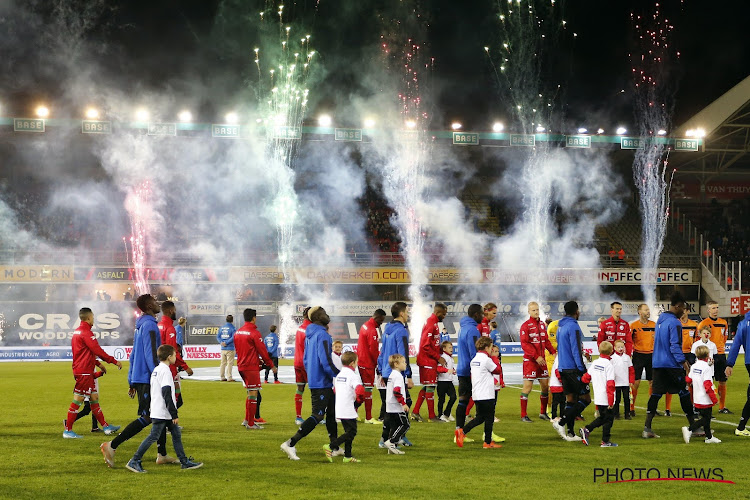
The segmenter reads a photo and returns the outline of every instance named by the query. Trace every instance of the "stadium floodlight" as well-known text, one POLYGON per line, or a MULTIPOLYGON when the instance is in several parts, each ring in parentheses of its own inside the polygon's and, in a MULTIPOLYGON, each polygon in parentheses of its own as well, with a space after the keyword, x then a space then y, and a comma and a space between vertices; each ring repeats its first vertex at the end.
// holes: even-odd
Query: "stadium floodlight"
POLYGON ((667 131, 663 129, 659 129, 661 130, 658 130, 657 134, 661 136, 662 136, 666 135, 667 131))
POLYGON ((416 126, 416 122, 413 120, 407 120, 405 123, 406 127, 412 129, 414 129, 416 126))
POLYGON ((374 127, 376 122, 375 121, 375 120, 371 118, 368 118, 364 120, 364 127, 369 129, 374 127))
POLYGON ((578 128, 578 133, 581 134, 586 134, 588 132, 587 128, 583 127, 579 127, 581 128, 578 128))
POLYGON ((495 122, 492 127, 492 130, 495 132, 500 132, 504 129, 504 125, 503 124, 499 122, 495 122))
POLYGON ((46 106, 42 105, 41 105, 36 108, 35 112, 37 116, 41 118, 45 118, 49 116, 49 110, 46 106))
POLYGON ((330 115, 324 114, 325 115, 321 115, 318 119, 318 124, 322 127, 330 127, 332 123, 332 119, 330 115))
POLYGON ((452 130, 459 130, 462 128, 462 124, 458 122, 453 122, 451 125, 452 130))
POLYGON ((144 122, 148 120, 149 118, 149 112, 144 108, 139 108, 136 112, 135 114, 136 120, 140 122, 144 122))
POLYGON ((700 138, 705 137, 706 134, 705 129, 701 128, 697 128, 695 131, 695 136, 700 138))
POLYGON ((623 134, 627 133, 627 129, 624 127, 621 126, 616 129, 616 133, 619 135, 623 135, 623 134))
POLYGON ((192 114, 191 112, 187 110, 182 110, 178 115, 179 120, 182 122, 190 122, 192 119, 192 114))
POLYGON ((85 112, 85 114, 86 118, 91 119, 96 119, 99 117, 99 113, 97 109, 90 107, 85 112))
POLYGON ((541 124, 536 127, 536 131, 537 133, 541 133, 545 132, 546 129, 541 124))
POLYGON ((597 134, 603 134, 605 132, 603 128, 599 128, 597 131, 597 134))
POLYGON ((237 113, 235 112, 230 112, 225 115, 225 119, 228 124, 235 124, 238 122, 239 118, 237 113))

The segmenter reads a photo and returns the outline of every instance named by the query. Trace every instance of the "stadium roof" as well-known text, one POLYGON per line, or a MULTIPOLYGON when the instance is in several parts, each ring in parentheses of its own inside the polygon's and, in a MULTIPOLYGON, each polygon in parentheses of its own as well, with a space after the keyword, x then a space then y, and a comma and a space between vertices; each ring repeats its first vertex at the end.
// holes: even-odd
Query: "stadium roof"
POLYGON ((687 137, 689 130, 703 129, 705 133, 705 142, 700 153, 691 155, 676 153, 670 157, 670 165, 678 169, 677 175, 697 176, 703 183, 719 176, 729 178, 750 175, 750 121, 750 75, 679 127, 671 134, 677 137, 687 137))

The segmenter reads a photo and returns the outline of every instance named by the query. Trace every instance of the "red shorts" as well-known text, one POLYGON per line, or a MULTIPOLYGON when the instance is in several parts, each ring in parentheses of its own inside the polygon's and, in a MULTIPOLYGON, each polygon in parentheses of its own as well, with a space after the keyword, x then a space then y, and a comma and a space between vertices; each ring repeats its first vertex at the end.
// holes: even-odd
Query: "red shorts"
POLYGON ((524 360, 523 363, 523 379, 527 380, 542 379, 549 378, 549 374, 548 369, 546 363, 540 366, 536 361, 532 360, 528 361, 524 360))
POLYGON ((420 381, 421 385, 432 386, 437 384, 437 376, 438 372, 436 367, 429 367, 419 366, 419 373, 420 381))
POLYGON ((261 380, 259 371, 238 371, 243 381, 244 385, 246 389, 255 390, 261 389, 261 380))
POLYGON ((359 371, 362 382, 364 387, 372 388, 374 386, 375 376, 375 371, 373 368, 369 368, 359 367, 359 371))
POLYGON ((94 375, 90 374, 88 375, 74 375, 75 382, 74 393, 75 394, 83 396, 88 396, 94 391, 95 385, 95 380, 94 375))
POLYGON ((307 375, 306 371, 304 367, 298 367, 296 366, 294 367, 296 383, 299 384, 306 384, 307 382, 307 375))

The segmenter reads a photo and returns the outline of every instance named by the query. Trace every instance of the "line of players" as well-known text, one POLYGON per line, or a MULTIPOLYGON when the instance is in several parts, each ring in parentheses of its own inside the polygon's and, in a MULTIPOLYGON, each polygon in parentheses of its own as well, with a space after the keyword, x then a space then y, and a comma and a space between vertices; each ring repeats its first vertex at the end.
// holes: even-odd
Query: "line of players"
MULTIPOLYGON (((414 387, 409 359, 408 307, 404 302, 396 302, 391 310, 394 320, 385 327, 381 351, 378 344, 378 329, 385 319, 385 312, 379 309, 361 329, 358 347, 359 375, 363 384, 366 422, 375 425, 388 420, 386 396, 393 371, 392 355, 403 356, 404 405, 411 406, 408 390, 414 387), (380 420, 372 417, 372 395, 376 377, 383 402, 380 420)), ((294 444, 328 416, 329 435, 336 437, 335 403, 333 380, 341 369, 341 362, 335 364, 326 322, 323 329, 327 337, 314 354, 320 366, 328 367, 329 372, 322 377, 319 369, 308 382, 308 373, 313 362, 310 350, 310 307, 304 311, 304 321, 296 335, 295 372, 298 389, 295 402, 299 432, 285 444, 293 450, 294 444), (313 392, 313 415, 307 420, 301 419, 302 393, 307 382, 313 392)), ((156 366, 155 349, 161 343, 175 344, 172 322, 176 319, 174 303, 166 302, 161 305, 163 316, 156 330, 155 316, 160 309, 151 296, 141 296, 137 304, 145 314, 138 320, 129 376, 131 397, 139 395, 139 419, 131 423, 113 442, 101 445, 106 464, 113 466, 116 446, 139 432, 149 423, 148 380, 135 380, 140 370, 146 378, 149 362, 156 366)), ((524 351, 523 372, 524 384, 521 395, 522 422, 530 422, 526 409, 534 378, 541 384, 540 418, 548 421, 549 355, 555 355, 558 331, 573 315, 566 310, 566 317, 549 325, 540 320, 538 303, 532 302, 528 304, 529 318, 521 327, 521 343, 524 351)), ((452 354, 442 342, 439 326, 447 314, 446 305, 438 303, 423 328, 417 358, 422 386, 411 418, 422 421, 419 411, 422 403, 426 402, 430 421, 450 420, 450 403, 440 418, 435 414, 434 395, 440 375, 452 379, 452 354)), ((472 362, 477 355, 478 339, 490 335, 490 324, 498 309, 491 302, 483 307, 473 303, 460 323, 457 376, 459 385, 456 419, 456 441, 463 444, 466 417, 472 405, 472 362)), ((95 356, 120 365, 97 346, 88 346, 95 337, 86 335, 94 317, 89 309, 80 312, 82 323, 73 339, 75 390, 63 437, 80 437, 71 430, 83 398, 92 398, 91 407, 103 426, 108 427, 95 400, 95 356)), ((651 371, 656 325, 650 321, 647 305, 639 306, 639 320, 629 325, 621 319, 622 305, 616 301, 612 306, 612 317, 601 322, 598 338, 599 344, 621 344, 625 355, 630 347, 641 373, 651 371)), ((245 324, 241 329, 238 367, 248 392, 244 426, 251 429, 263 428, 253 422, 259 406, 260 368, 265 365, 277 370, 267 353, 255 323, 255 311, 248 309, 244 312, 245 324)), ((705 329, 704 337, 713 337, 720 342, 713 360, 714 368, 729 376, 740 348, 750 341, 747 331, 749 317, 740 323, 737 339, 728 363, 724 351, 726 336, 726 322, 718 316, 718 304, 709 302, 709 317, 696 327, 686 316, 683 300, 682 307, 668 313, 679 312, 679 346, 685 360, 693 331, 705 329)), ((558 359, 553 359, 553 394, 562 387, 567 400, 562 422, 555 422, 556 430, 570 424, 569 412, 576 408, 573 418, 581 413, 579 394, 566 388, 566 369, 558 359)), ((575 321, 577 329, 574 341, 567 340, 569 351, 581 353, 573 365, 579 372, 576 384, 581 385, 586 369, 580 370, 583 354, 580 329, 575 321)), ((384 424, 383 442, 389 448, 397 444, 410 444, 403 431, 398 442, 389 441, 395 427, 404 427, 401 420, 384 424)), ((750 413, 750 385, 748 399, 736 435, 750 436, 744 426, 750 413)), ((177 461, 167 457, 162 435, 157 464, 177 461)), ((182 405, 177 371, 173 369, 177 406, 182 405)), ((495 388, 503 384, 498 351, 497 368, 487 373, 500 375, 495 388)), ((649 413, 644 437, 655 437, 649 426, 654 413, 649 413)), ((493 434, 485 436, 486 444, 505 440, 493 434)), ((177 364, 190 375, 192 371, 179 356, 177 364)), ((487 417, 487 408, 478 408, 477 416, 487 417)), ((637 384, 632 390, 637 396, 637 384)), ((722 405, 723 413, 730 412, 722 405)))

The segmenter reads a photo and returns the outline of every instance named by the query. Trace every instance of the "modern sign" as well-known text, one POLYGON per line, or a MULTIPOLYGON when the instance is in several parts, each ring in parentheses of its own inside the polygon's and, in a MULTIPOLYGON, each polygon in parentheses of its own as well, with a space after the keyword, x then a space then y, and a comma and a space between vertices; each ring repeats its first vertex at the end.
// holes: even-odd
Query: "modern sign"
POLYGON ((675 151, 698 151, 698 145, 699 141, 696 139, 675 139, 675 151))

